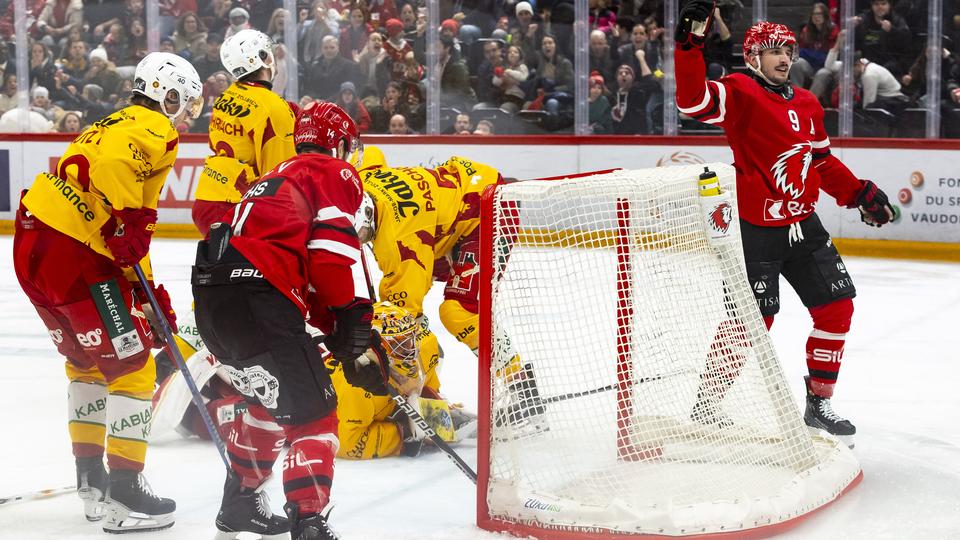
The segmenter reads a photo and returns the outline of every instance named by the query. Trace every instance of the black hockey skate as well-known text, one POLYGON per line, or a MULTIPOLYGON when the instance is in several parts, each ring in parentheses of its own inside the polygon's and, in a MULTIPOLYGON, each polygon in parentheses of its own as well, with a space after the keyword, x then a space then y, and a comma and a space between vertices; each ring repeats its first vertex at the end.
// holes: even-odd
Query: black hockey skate
POLYGON ((291 531, 291 540, 339 540, 340 537, 332 530, 327 522, 329 515, 329 510, 324 514, 299 515, 299 506, 295 503, 289 502, 283 507, 290 519, 291 531))
POLYGON ((106 497, 107 519, 103 527, 104 532, 116 534, 167 529, 174 524, 175 503, 172 499, 158 497, 153 493, 142 474, 131 470, 114 470, 109 473, 109 485, 106 497))
POLYGON ((840 417, 833 410, 829 399, 813 394, 810 388, 810 381, 808 376, 804 377, 807 390, 806 403, 804 418, 806 425, 814 431, 822 430, 835 436, 850 448, 854 447, 854 436, 856 432, 855 426, 848 420, 840 417))
POLYGON ((215 522, 218 532, 214 540, 233 540, 241 533, 246 532, 258 534, 262 540, 276 540, 290 538, 287 534, 290 529, 290 522, 286 517, 273 513, 269 506, 269 502, 266 492, 262 490, 263 486, 255 490, 242 488, 239 476, 229 473, 225 482, 223 500, 215 522))
POLYGON ((104 500, 108 484, 108 476, 103 464, 102 456, 76 458, 77 482, 77 494, 83 502, 86 519, 92 522, 100 521, 106 515, 104 500))
POLYGON ((509 404, 503 409, 498 410, 495 416, 495 424, 499 427, 507 425, 518 429, 523 435, 548 431, 549 427, 546 423, 544 416, 546 408, 540 396, 531 364, 525 364, 521 371, 512 375, 507 384, 507 391, 509 398, 509 404))

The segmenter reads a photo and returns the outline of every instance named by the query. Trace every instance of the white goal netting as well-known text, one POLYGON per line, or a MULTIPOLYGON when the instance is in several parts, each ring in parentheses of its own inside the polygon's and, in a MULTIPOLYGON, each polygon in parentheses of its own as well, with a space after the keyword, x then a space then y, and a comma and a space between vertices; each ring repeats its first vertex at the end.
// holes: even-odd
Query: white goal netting
POLYGON ((699 195, 697 180, 703 165, 605 173, 566 180, 526 181, 498 187, 492 201, 492 278, 485 285, 492 325, 484 331, 489 347, 489 402, 489 459, 481 465, 481 514, 496 523, 566 531, 685 535, 748 529, 790 521, 835 499, 861 472, 850 451, 835 440, 809 435, 780 366, 746 278, 736 217, 733 168, 711 163, 730 199, 725 213, 709 213, 718 200, 699 195), (717 232, 729 223, 726 236, 717 232))

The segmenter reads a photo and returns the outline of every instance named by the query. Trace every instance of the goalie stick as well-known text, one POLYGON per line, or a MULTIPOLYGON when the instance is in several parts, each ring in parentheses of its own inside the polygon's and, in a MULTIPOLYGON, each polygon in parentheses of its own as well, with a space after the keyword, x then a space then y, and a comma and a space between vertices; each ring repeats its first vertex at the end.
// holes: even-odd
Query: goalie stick
POLYGON ((6 497, 0 497, 0 505, 6 505, 54 497, 62 495, 76 492, 78 486, 72 485, 56 488, 52 488, 22 493, 6 497))
POLYGON ((154 319, 162 331, 166 349, 171 358, 175 361, 191 394, 191 398, 201 417, 212 440, 215 444, 219 454, 229 474, 231 469, 225 444, 216 429, 201 395, 185 362, 173 338, 173 333, 167 320, 139 263, 133 267, 141 286, 144 290, 154 314, 154 319))
POLYGON ((398 408, 408 416, 416 425, 419 429, 423 431, 438 448, 475 484, 477 483, 477 474, 429 425, 420 413, 400 394, 393 387, 388 385, 392 400, 397 404, 398 408))

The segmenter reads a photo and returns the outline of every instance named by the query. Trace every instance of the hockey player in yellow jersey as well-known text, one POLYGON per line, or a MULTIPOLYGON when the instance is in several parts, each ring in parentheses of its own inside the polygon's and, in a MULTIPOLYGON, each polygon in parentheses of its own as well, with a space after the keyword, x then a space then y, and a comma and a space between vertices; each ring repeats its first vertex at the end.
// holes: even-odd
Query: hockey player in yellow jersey
MULTIPOLYGON (((479 231, 481 194, 485 188, 503 182, 502 175, 493 167, 462 157, 454 156, 434 168, 416 167, 389 167, 380 149, 368 145, 355 165, 363 183, 365 196, 354 222, 362 243, 370 242, 378 266, 383 274, 379 287, 379 298, 404 308, 420 320, 424 320, 423 301, 434 280, 445 281, 443 300, 439 309, 440 320, 448 332, 477 353, 479 342, 479 231)), ((513 401, 505 418, 496 420, 519 424, 545 412, 536 387, 532 366, 523 364, 516 355, 507 365, 497 367, 505 370, 510 379, 509 387, 513 401)), ((432 333, 424 337, 421 347, 428 348, 436 338, 432 333)))
MULTIPOLYGON (((366 355, 379 363, 384 353, 389 366, 389 384, 418 410, 427 422, 444 441, 451 442, 472 436, 475 428, 475 417, 448 403, 439 393, 439 382, 436 371, 440 362, 440 352, 435 338, 424 321, 417 321, 408 311, 389 302, 379 302, 374 307, 373 328, 380 334, 383 350, 379 357, 371 349, 366 355)), ((341 368, 337 365, 331 377, 338 397, 337 415, 339 419, 338 437, 340 441, 337 457, 351 459, 369 459, 401 455, 412 457, 420 452, 425 436, 397 407, 388 395, 375 395, 347 383, 341 368)))
POLYGON ((384 275, 379 284, 379 297, 406 309, 417 317, 423 316, 423 300, 434 280, 435 260, 445 259, 437 268, 450 268, 439 316, 445 328, 471 349, 476 350, 479 338, 477 313, 480 198, 484 188, 502 181, 501 175, 492 167, 461 157, 452 157, 436 168, 414 167, 388 167, 379 148, 367 146, 358 168, 366 195, 356 222, 362 242, 371 242, 377 263, 384 275))
POLYGON ((276 74, 272 40, 262 32, 252 29, 244 29, 225 40, 221 47, 221 62, 236 80, 214 103, 209 129, 209 145, 213 155, 207 157, 197 187, 192 215, 195 224, 205 236, 211 224, 219 220, 229 208, 239 201, 248 188, 262 174, 295 155, 293 132, 295 112, 290 104, 272 90, 272 82, 276 74))
POLYGON ((69 432, 77 469, 77 486, 88 520, 105 519, 106 532, 161 529, 173 526, 174 501, 153 495, 142 476, 149 432, 150 400, 155 385, 155 366, 150 350, 155 338, 147 317, 164 316, 176 327, 168 296, 161 285, 154 290, 165 313, 154 315, 130 267, 141 261, 148 268, 147 254, 157 219, 157 204, 166 177, 176 158, 179 138, 174 126, 188 116, 196 118, 202 106, 201 85, 195 68, 181 57, 167 53, 150 53, 136 66, 131 105, 98 121, 74 139, 52 173, 40 173, 21 200, 14 238, 14 265, 19 282, 39 314, 60 354, 65 357, 68 380, 69 432))

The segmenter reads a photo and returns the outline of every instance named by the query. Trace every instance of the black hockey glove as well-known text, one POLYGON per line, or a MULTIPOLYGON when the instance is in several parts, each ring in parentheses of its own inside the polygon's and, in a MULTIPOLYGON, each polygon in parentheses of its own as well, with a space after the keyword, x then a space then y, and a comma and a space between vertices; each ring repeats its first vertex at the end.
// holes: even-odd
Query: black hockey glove
POLYGON ((417 429, 409 417, 401 408, 397 407, 393 413, 387 418, 398 425, 399 435, 402 441, 402 446, 399 454, 406 457, 414 457, 418 456, 423 448, 424 438, 422 432, 417 429))
POLYGON ((374 395, 385 396, 389 394, 387 386, 389 359, 379 336, 374 330, 368 333, 370 343, 370 350, 364 356, 351 360, 345 360, 341 362, 345 379, 353 386, 361 388, 374 395))
POLYGON ((344 306, 330 308, 335 317, 334 330, 324 341, 326 347, 335 358, 342 362, 352 361, 364 353, 370 345, 370 340, 373 309, 370 300, 365 298, 356 298, 344 306))
POLYGON ((861 180, 862 188, 856 198, 856 204, 861 214, 861 218, 863 222, 870 226, 879 227, 897 219, 899 213, 896 207, 890 204, 888 197, 882 190, 878 188, 874 182, 867 180, 861 180))
POLYGON ((675 33, 675 40, 680 47, 686 50, 692 48, 703 48, 707 36, 713 21, 713 14, 716 4, 714 0, 688 0, 684 5, 681 10, 675 33))

